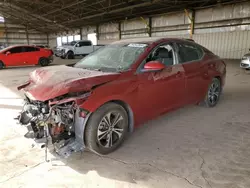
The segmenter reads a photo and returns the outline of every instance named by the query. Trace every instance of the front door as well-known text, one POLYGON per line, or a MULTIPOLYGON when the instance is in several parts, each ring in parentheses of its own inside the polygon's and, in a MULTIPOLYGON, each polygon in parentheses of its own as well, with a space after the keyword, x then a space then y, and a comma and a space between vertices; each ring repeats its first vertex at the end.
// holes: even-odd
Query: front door
POLYGON ((23 47, 14 47, 10 49, 9 49, 5 52, 6 58, 5 56, 4 62, 6 66, 22 66, 23 64, 23 47))
POLYGON ((162 62, 167 67, 163 70, 158 72, 143 72, 143 65, 139 67, 138 78, 139 83, 138 96, 138 101, 141 106, 141 113, 140 117, 146 117, 146 119, 150 119, 162 113, 167 111, 178 107, 184 105, 185 91, 185 73, 182 65, 177 63, 176 59, 175 50, 171 44, 162 44, 155 48, 148 58, 144 63, 154 60, 162 62))

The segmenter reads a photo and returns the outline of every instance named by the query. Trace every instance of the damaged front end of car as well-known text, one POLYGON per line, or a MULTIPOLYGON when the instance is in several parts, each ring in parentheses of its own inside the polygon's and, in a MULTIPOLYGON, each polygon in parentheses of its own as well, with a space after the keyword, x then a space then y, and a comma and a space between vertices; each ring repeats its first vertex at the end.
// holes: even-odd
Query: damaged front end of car
MULTIPOLYGON (((91 92, 81 92, 79 93, 67 94, 50 100, 44 101, 39 101, 33 100, 29 93, 25 93, 25 103, 19 117, 19 123, 26 126, 28 128, 28 132, 25 136, 29 138, 33 138, 37 143, 42 143, 42 147, 45 147, 47 153, 48 144, 52 144, 56 153, 65 158, 69 157, 73 152, 84 151, 84 140, 83 135, 85 124, 91 113, 80 108, 80 104, 81 104, 87 99, 91 92)), ((47 161, 47 155, 46 158, 47 161)))

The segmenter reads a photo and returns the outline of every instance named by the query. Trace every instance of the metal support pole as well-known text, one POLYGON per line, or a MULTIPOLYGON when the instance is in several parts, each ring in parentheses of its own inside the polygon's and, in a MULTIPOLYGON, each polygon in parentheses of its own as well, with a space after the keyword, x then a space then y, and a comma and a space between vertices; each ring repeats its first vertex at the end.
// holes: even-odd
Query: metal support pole
POLYGON ((5 40, 7 47, 9 45, 8 38, 8 29, 6 24, 6 20, 4 17, 4 30, 5 36, 5 40))
POLYGON ((144 22, 147 27, 147 32, 150 38, 151 36, 151 26, 152 22, 151 24, 152 21, 150 16, 149 21, 147 21, 142 17, 140 17, 143 22, 144 22))
POLYGON ((98 42, 99 39, 99 25, 97 23, 96 28, 96 36, 98 42))
POLYGON ((194 30, 195 16, 195 12, 193 9, 191 12, 191 17, 188 11, 186 10, 188 9, 184 9, 186 16, 189 18, 190 22, 190 38, 192 39, 193 38, 194 30))
POLYGON ((82 40, 82 28, 80 28, 80 40, 82 40))
POLYGON ((48 33, 46 34, 47 38, 47 44, 49 47, 49 34, 48 33))
POLYGON ((119 38, 120 41, 121 39, 121 22, 119 22, 118 25, 119 38))
POLYGON ((148 30, 149 37, 152 37, 152 17, 149 17, 148 30))
POLYGON ((29 45, 30 42, 29 41, 28 26, 27 25, 25 30, 26 32, 26 37, 28 45, 29 45))

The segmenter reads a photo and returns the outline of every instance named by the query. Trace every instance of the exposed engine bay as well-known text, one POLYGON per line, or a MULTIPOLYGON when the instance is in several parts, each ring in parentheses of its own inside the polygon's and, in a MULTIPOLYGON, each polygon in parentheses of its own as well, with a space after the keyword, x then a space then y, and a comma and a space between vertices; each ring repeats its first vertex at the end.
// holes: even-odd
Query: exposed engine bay
POLYGON ((56 99, 49 101, 43 102, 37 101, 33 101, 26 97, 24 106, 22 111, 19 117, 20 124, 27 126, 29 131, 26 137, 33 138, 36 140, 44 140, 44 145, 46 149, 50 141, 53 145, 55 150, 58 154, 62 156, 67 157, 72 153, 83 149, 83 140, 76 142, 75 133, 75 119, 78 118, 79 120, 79 113, 77 114, 75 113, 79 112, 78 106, 75 104, 76 100, 66 100, 64 103, 56 102, 53 103, 56 99))

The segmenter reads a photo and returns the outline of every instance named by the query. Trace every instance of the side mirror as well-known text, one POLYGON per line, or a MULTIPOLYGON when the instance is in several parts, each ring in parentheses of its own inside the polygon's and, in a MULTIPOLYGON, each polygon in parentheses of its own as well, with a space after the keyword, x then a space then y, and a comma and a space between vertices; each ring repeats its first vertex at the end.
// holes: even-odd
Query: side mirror
POLYGON ((4 54, 6 54, 6 56, 10 55, 11 53, 12 52, 8 51, 4 54))
POLYGON ((80 44, 78 43, 77 42, 76 47, 80 47, 80 44))
POLYGON ((159 71, 163 70, 165 67, 165 65, 158 61, 150 61, 146 63, 143 68, 143 72, 149 72, 153 71, 151 72, 159 71))

